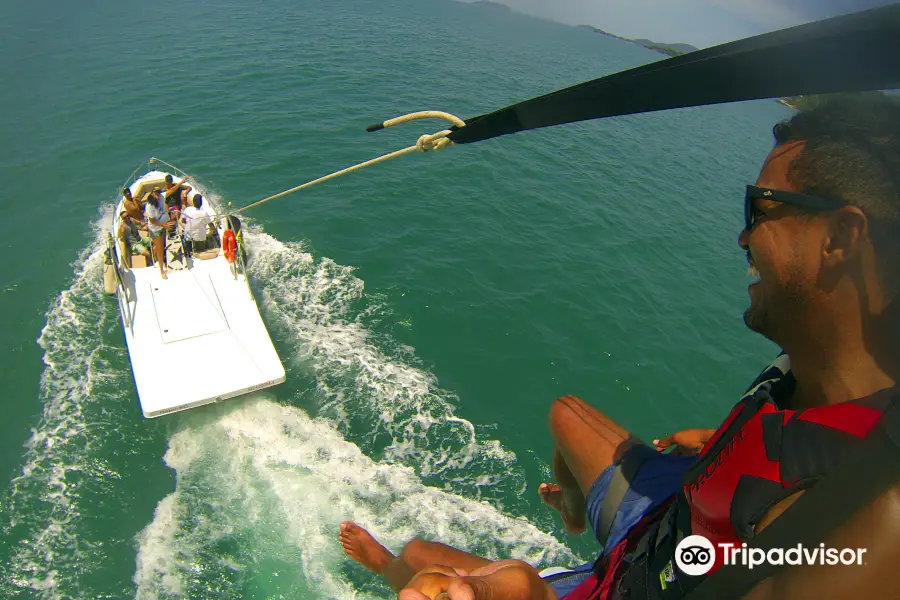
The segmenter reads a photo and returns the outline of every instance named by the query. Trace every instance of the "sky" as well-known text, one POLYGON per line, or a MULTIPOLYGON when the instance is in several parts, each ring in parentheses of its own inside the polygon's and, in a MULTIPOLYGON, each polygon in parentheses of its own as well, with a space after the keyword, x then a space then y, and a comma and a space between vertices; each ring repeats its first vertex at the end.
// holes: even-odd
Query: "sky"
POLYGON ((668 43, 683 42, 699 47, 706 47, 774 30, 887 4, 897 3, 897 0, 497 0, 517 11, 573 25, 588 24, 620 36, 630 38, 648 38, 658 42, 668 43))

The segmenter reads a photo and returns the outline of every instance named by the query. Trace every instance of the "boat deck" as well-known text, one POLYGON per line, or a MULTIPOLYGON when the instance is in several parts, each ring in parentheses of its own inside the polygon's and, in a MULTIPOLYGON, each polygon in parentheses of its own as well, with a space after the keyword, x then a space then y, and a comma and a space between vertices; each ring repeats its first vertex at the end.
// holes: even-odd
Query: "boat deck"
POLYGON ((285 371, 275 350, 243 273, 233 274, 231 266, 220 251, 206 252, 207 260, 186 259, 187 268, 177 270, 169 267, 165 281, 157 265, 138 267, 121 270, 125 293, 119 293, 119 303, 136 387, 144 416, 150 418, 222 400, 281 383, 285 380, 285 371))

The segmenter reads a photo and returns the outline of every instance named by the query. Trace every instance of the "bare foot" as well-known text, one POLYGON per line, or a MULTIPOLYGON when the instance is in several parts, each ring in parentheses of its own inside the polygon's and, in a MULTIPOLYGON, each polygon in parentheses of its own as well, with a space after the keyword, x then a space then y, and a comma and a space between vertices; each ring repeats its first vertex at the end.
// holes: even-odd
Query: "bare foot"
POLYGON ((347 521, 340 524, 340 539, 344 552, 369 570, 382 575, 395 556, 375 540, 366 530, 355 523, 347 521))
POLYGON ((165 271, 161 271, 161 276, 163 280, 165 280, 167 279, 167 275, 165 271))
POLYGON ((586 527, 583 500, 575 511, 570 507, 571 501, 567 502, 567 498, 562 489, 557 484, 542 483, 539 487, 538 492, 545 504, 557 511, 560 515, 567 531, 571 533, 578 534, 582 533, 586 527))

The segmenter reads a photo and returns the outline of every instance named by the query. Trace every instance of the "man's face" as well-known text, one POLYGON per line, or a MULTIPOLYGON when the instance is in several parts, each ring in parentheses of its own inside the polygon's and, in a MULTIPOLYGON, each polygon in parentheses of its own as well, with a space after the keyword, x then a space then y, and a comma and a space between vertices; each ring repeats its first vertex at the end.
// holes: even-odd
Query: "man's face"
MULTIPOLYGON (((808 319, 816 292, 816 283, 820 269, 825 230, 822 221, 791 205, 760 199, 754 206, 756 222, 750 231, 743 230, 739 237, 739 244, 747 253, 750 264, 758 273, 759 280, 749 286, 750 304, 744 315, 745 324, 751 329, 783 345, 781 338, 797 325, 802 325, 808 319)), ((800 142, 786 144, 775 148, 769 155, 756 182, 756 186, 788 191, 798 191, 786 179, 791 162, 803 152, 804 144, 800 142)))

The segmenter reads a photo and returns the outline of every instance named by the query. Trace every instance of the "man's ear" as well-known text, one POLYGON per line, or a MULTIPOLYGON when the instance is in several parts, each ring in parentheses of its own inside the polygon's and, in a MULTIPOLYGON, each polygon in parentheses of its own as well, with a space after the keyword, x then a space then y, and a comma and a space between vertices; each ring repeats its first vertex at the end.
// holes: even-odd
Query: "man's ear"
POLYGON ((829 226, 829 236, 823 249, 823 262, 826 267, 835 267, 850 260, 858 255, 863 243, 869 236, 868 220, 865 214, 856 206, 845 206, 831 216, 829 226))

